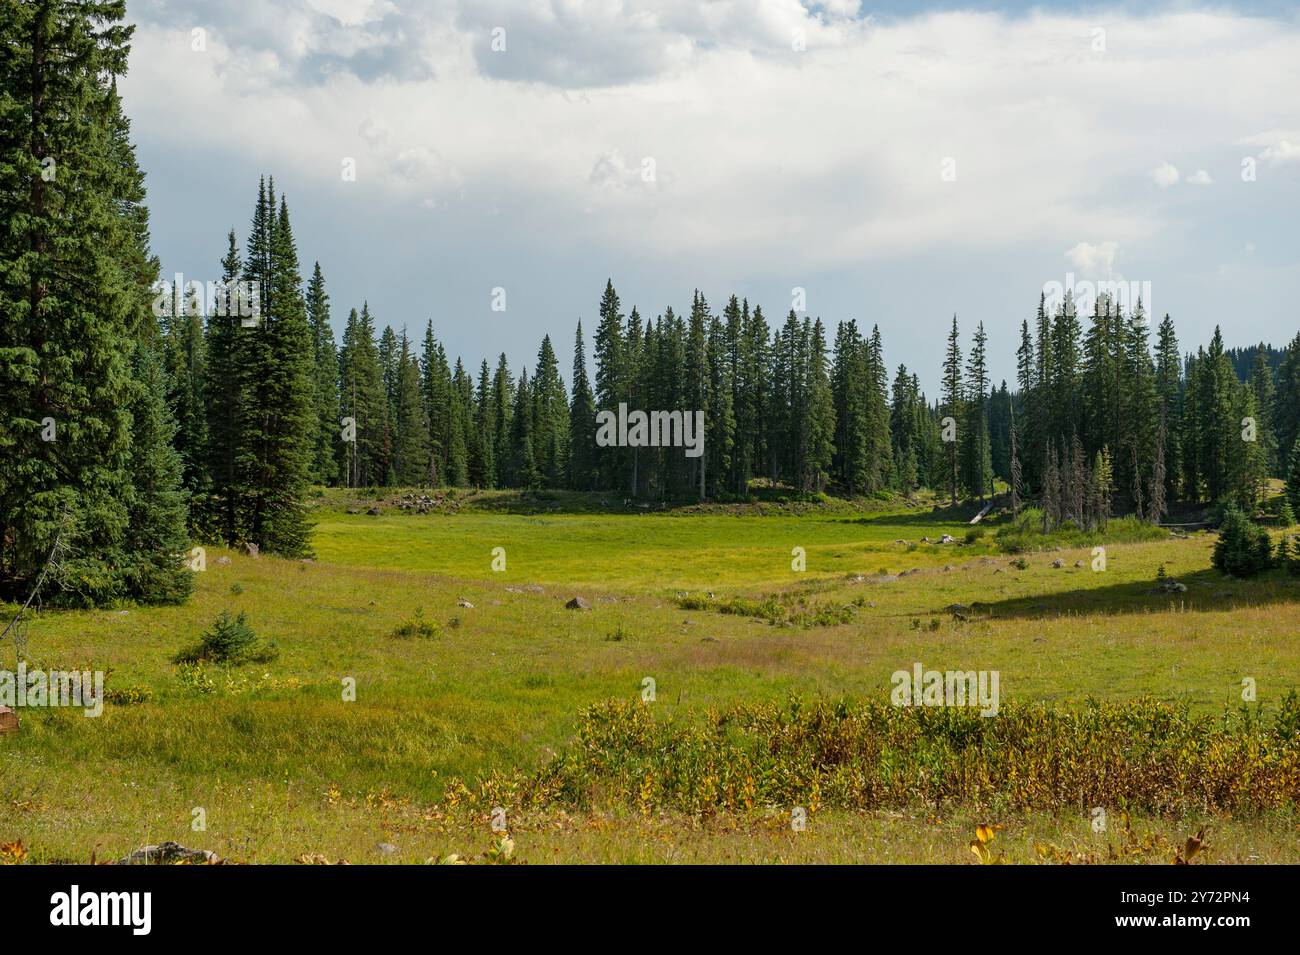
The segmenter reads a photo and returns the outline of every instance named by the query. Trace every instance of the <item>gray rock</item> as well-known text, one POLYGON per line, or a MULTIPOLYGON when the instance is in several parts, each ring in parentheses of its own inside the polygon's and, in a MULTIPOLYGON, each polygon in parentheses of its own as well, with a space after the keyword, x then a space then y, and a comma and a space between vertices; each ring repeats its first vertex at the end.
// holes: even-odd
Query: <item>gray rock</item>
POLYGON ((575 596, 568 601, 565 605, 566 609, 575 610, 592 610, 590 603, 580 596, 575 596))
POLYGON ((253 542, 247 542, 244 546, 247 555, 257 559, 260 555, 260 550, 259 545, 253 542))
POLYGON ((1052 566, 1053 568, 1058 569, 1062 568, 1064 565, 1064 561, 1058 558, 1053 561, 1052 566))
POLYGON ((457 603, 457 606, 461 608, 472 609, 474 608, 474 604, 466 599, 464 598, 460 598, 457 603))
POLYGON ((136 850, 118 861, 118 865, 168 865, 182 862, 192 864, 203 864, 218 863, 222 861, 215 853, 207 850, 197 850, 184 847, 173 841, 168 841, 158 845, 148 845, 136 850))

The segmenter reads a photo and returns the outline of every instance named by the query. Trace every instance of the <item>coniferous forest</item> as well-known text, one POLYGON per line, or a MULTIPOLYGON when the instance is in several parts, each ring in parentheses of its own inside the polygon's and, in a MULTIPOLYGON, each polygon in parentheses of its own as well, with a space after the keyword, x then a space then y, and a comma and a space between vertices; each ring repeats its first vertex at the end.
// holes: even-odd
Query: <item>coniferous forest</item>
POLYGON ((1046 528, 1068 521, 1092 527, 1119 513, 1158 523, 1178 503, 1254 505, 1267 476, 1288 477, 1300 487, 1300 334, 1283 348, 1228 349, 1218 329, 1209 342, 1180 342, 1172 317, 1154 318, 1099 296, 1090 314, 1079 314, 1070 297, 1019 322, 1016 382, 991 381, 986 328, 962 329, 952 316, 937 396, 923 393, 916 369, 889 365, 879 327, 789 313, 770 322, 760 306, 730 295, 719 309, 696 290, 685 312, 668 306, 652 317, 622 303, 611 280, 602 291, 595 327, 574 329, 574 364, 566 380, 548 334, 530 368, 448 354, 428 316, 374 316, 365 302, 347 309, 340 342, 333 331, 338 312, 320 263, 304 268, 287 198, 269 177, 258 184, 243 242, 234 228, 214 244, 215 298, 158 296, 159 263, 150 250, 147 201, 114 78, 124 71, 131 28, 120 25, 122 2, 8 6, 0 115, 0 213, 10 226, 0 237, 0 585, 11 595, 29 586, 57 551, 61 590, 79 602, 183 600, 191 584, 180 558, 192 541, 256 544, 265 552, 302 557, 312 548, 305 502, 311 485, 575 489, 660 501, 745 498, 759 481, 803 494, 910 495, 929 487, 953 503, 1007 494, 1014 510, 1036 501, 1046 528), (670 447, 598 447, 595 415, 619 407, 703 411, 705 453, 691 458, 670 447), (240 285, 255 289, 257 321, 245 322, 235 304, 240 285))

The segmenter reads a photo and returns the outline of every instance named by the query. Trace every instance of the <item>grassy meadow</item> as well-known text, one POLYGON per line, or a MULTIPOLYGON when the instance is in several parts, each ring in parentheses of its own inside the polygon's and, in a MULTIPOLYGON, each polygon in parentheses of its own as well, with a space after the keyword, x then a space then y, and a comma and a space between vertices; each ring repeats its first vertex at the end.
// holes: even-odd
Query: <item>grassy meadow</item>
MULTIPOLYGON (((1105 570, 1095 570, 1091 546, 1003 554, 990 531, 967 542, 969 512, 896 504, 762 504, 657 510, 594 497, 467 494, 418 511, 404 493, 375 498, 329 491, 316 502, 315 560, 289 561, 209 548, 193 599, 184 606, 38 613, 28 631, 28 667, 106 670, 110 702, 98 720, 67 709, 26 710, 20 733, 0 737, 0 845, 21 842, 30 862, 107 860, 168 839, 239 861, 413 862, 454 854, 474 860, 495 844, 491 810, 512 791, 483 781, 536 774, 574 748, 581 713, 606 700, 640 701, 647 677, 654 682, 653 720, 689 723, 736 704, 844 698, 888 703, 891 673, 920 662, 928 669, 998 670, 1003 706, 1148 699, 1178 707, 1206 725, 1273 717, 1300 683, 1300 582, 1276 571, 1251 581, 1228 580, 1210 569, 1211 534, 1105 544, 1105 570), (275 659, 229 668, 173 662, 224 611, 241 612, 275 659), (1160 566, 1187 591, 1153 592, 1160 566), (1258 698, 1242 715, 1242 679, 1254 679, 1258 698), (591 610, 565 609, 572 597, 584 598, 591 610), (791 569, 801 547, 807 569, 791 569)), ((603 799, 596 779, 587 799, 501 803, 518 862, 975 862, 969 844, 978 824, 1000 825, 990 846, 1005 861, 1170 861, 1188 837, 1206 828, 1204 860, 1273 863, 1300 859, 1300 821, 1293 803, 1240 812, 1194 802, 1154 812, 1112 804, 1106 832, 1093 832, 1086 805, 1029 807, 995 798, 855 806, 811 804, 805 831, 791 831, 789 804, 762 801, 702 813, 655 800, 603 799)), ((1282 793, 1300 787, 1300 769, 1284 756, 1278 784, 1282 793)), ((0 664, 13 666, 13 645, 5 643, 0 664)))

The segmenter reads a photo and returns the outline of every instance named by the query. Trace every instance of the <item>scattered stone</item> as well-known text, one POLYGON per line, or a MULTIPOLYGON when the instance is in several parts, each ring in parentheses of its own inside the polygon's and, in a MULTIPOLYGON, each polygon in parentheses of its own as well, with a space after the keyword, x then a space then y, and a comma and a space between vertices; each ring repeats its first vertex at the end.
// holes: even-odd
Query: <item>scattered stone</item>
POLYGON ((939 542, 941 544, 946 544, 955 543, 955 539, 951 535, 943 534, 939 542))
POLYGON ((229 566, 232 562, 231 558, 227 556, 222 556, 217 559, 216 563, 220 566, 229 566))
POLYGON ((19 727, 19 720, 16 713, 12 708, 0 705, 0 735, 18 732, 19 727))
POLYGON ((1187 586, 1180 582, 1170 579, 1166 579, 1150 591, 1152 593, 1183 593, 1187 592, 1187 586))
POLYGON ((379 852, 385 855, 392 855, 397 853, 398 849, 394 844, 385 842, 380 842, 377 847, 379 852))
POLYGON ((315 560, 311 558, 302 558, 300 561, 301 564, 306 565, 315 563, 315 560))
POLYGON ((945 572, 950 572, 954 569, 952 565, 944 565, 943 570, 945 572))
POLYGON ((970 611, 970 607, 966 605, 958 603, 954 603, 946 607, 944 611, 956 614, 970 611))
POLYGON ((580 596, 575 596, 568 601, 565 605, 566 609, 575 610, 592 610, 590 603, 580 596))
POLYGON ((1052 566, 1053 568, 1058 569, 1062 568, 1064 565, 1064 561, 1058 558, 1053 561, 1052 566))
POLYGON ((1074 565, 1075 568, 1081 568, 1084 566, 1082 560, 1077 560, 1074 565))
POLYGON ((382 513, 381 508, 376 506, 369 508, 365 513, 370 516, 377 516, 382 513))
POLYGON ((871 578, 871 582, 881 584, 886 583, 895 582, 899 579, 899 575, 891 574, 883 574, 871 578))
POLYGON ((118 861, 118 865, 135 865, 139 864, 168 865, 182 862, 192 864, 214 864, 222 862, 221 858, 211 851, 189 849, 173 841, 168 841, 158 845, 149 845, 136 850, 118 861))
POLYGON ((260 555, 260 550, 259 545, 253 542, 248 542, 244 545, 247 555, 254 558, 258 558, 260 555))
POLYGON ((473 603, 464 598, 460 598, 457 603, 457 606, 461 608, 471 609, 475 608, 474 607, 473 603))

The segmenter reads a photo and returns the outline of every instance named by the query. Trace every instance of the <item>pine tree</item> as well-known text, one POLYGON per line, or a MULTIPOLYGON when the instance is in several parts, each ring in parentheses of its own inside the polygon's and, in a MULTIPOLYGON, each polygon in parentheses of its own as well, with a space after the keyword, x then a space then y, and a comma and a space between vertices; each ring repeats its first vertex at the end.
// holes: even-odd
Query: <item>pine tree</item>
POLYGON ((960 457, 958 442, 966 440, 963 434, 956 435, 957 440, 950 440, 963 417, 962 396, 963 392, 962 365, 957 319, 954 314, 945 360, 942 395, 944 416, 949 420, 947 424, 949 431, 945 438, 948 463, 948 490, 953 506, 958 503, 960 487, 959 467, 960 457))
POLYGON ((255 280, 264 281, 267 306, 257 327, 241 330, 251 346, 244 352, 254 360, 244 368, 239 463, 248 536, 265 551, 293 558, 310 554, 310 525, 306 517, 305 498, 311 475, 318 425, 314 396, 314 349, 302 293, 297 254, 285 198, 276 212, 267 198, 268 241, 265 279, 253 272, 255 280))
POLYGON ((137 347, 134 364, 135 392, 131 406, 132 423, 131 490, 127 538, 129 559, 126 572, 127 592, 147 603, 179 603, 189 597, 193 588, 193 573, 183 561, 189 542, 186 526, 188 517, 187 494, 182 485, 182 459, 172 445, 177 431, 167 405, 165 375, 153 345, 143 344, 137 347))
POLYGON ((568 462, 570 431, 569 411, 565 391, 565 385, 559 373, 557 360, 549 335, 545 335, 541 344, 532 385, 532 413, 533 417, 531 438, 536 467, 545 486, 555 488, 567 486, 568 480, 567 466, 568 462))
POLYGON ((241 329, 236 287, 243 270, 235 232, 231 230, 228 236, 228 250, 222 261, 222 278, 218 289, 219 297, 208 318, 206 337, 206 372, 203 387, 207 417, 206 474, 211 487, 207 499, 196 503, 200 512, 198 521, 216 540, 232 544, 244 537, 239 522, 240 490, 237 465, 242 392, 237 350, 237 337, 241 329))
POLYGON ((404 486, 416 486, 425 483, 429 476, 429 428, 421 392, 419 364, 404 329, 400 339, 397 372, 395 470, 397 484, 404 486))
POLYGON ((313 458, 312 480, 322 484, 331 484, 338 480, 340 472, 339 358, 330 321, 330 306, 320 265, 317 261, 307 288, 305 304, 313 344, 314 398, 316 425, 313 458))
POLYGON ((176 488, 135 488, 137 456, 151 449, 133 447, 131 408, 139 393, 133 359, 136 343, 154 343, 159 331, 149 315, 158 264, 149 251, 144 189, 114 82, 126 69, 131 28, 121 24, 123 2, 33 0, 5 5, 0 28, 0 222, 0 348, 0 594, 21 593, 45 565, 56 537, 70 549, 55 575, 62 603, 97 603, 128 595, 144 600, 175 599, 166 579, 131 574, 144 561, 169 562, 170 553, 132 554, 130 538, 169 550, 175 528, 174 513, 167 509, 131 511, 131 502, 154 490, 171 494, 176 488))
POLYGON ((834 438, 836 427, 834 403, 827 371, 825 329, 819 318, 814 322, 809 360, 807 393, 809 404, 810 436, 808 453, 806 458, 804 488, 820 493, 826 489, 834 452, 834 438))
MULTIPOLYGON (((623 320, 618 297, 610 279, 607 283, 599 308, 599 321, 594 336, 595 382, 596 409, 617 412, 619 402, 624 400, 626 387, 624 361, 623 320)), ((625 470, 625 449, 610 447, 598 449, 598 454, 602 488, 612 488, 621 484, 625 470)))
POLYGON ((1159 412, 1165 422, 1166 438, 1164 443, 1163 470, 1165 477, 1164 497, 1166 501, 1178 500, 1182 464, 1182 392, 1181 373, 1182 363, 1175 331, 1171 318, 1166 314, 1158 330, 1155 366, 1155 383, 1159 412))
POLYGON ((191 292, 180 315, 174 315, 170 309, 162 318, 162 361, 169 412, 176 424, 174 443, 182 464, 182 481, 191 498, 205 499, 210 484, 207 467, 208 423, 205 405, 206 353, 201 309, 196 295, 191 292))
POLYGON ((987 338, 981 321, 977 327, 966 369, 967 396, 965 402, 965 416, 962 424, 963 482, 973 496, 977 496, 982 504, 992 488, 992 468, 991 464, 988 407, 987 338))
POLYGON ((597 459, 595 405, 587 372, 581 321, 579 321, 575 335, 572 389, 569 474, 570 486, 578 490, 594 490, 598 478, 597 459))
POLYGON ((1300 441, 1295 441, 1293 445, 1289 463, 1288 476, 1285 493, 1295 513, 1300 514, 1300 441))
POLYGON ((374 323, 366 302, 360 313, 351 309, 345 329, 340 359, 340 412, 342 418, 352 420, 353 439, 346 447, 349 460, 347 485, 353 487, 379 486, 385 479, 385 398, 382 376, 374 334, 374 323))
POLYGON ((471 480, 483 488, 497 487, 498 481, 496 460, 497 456, 494 427, 495 416, 494 395, 490 370, 486 360, 481 360, 475 407, 476 457, 471 463, 471 480))
POLYGON ((501 484, 507 486, 517 486, 516 458, 512 441, 513 429, 513 414, 512 403, 515 399, 515 388, 505 353, 500 353, 493 378, 493 442, 496 454, 498 479, 501 484))
POLYGON ((513 459, 513 470, 516 486, 528 489, 535 489, 541 484, 541 476, 536 467, 532 439, 532 400, 526 368, 521 368, 514 398, 514 405, 511 418, 512 428, 510 441, 513 459))
POLYGON ((1279 468, 1277 434, 1275 428, 1275 413, 1276 393, 1272 369, 1269 364, 1266 344, 1261 342, 1257 349, 1249 381, 1254 401, 1254 414, 1257 424, 1257 439, 1265 474, 1276 474, 1279 468))

